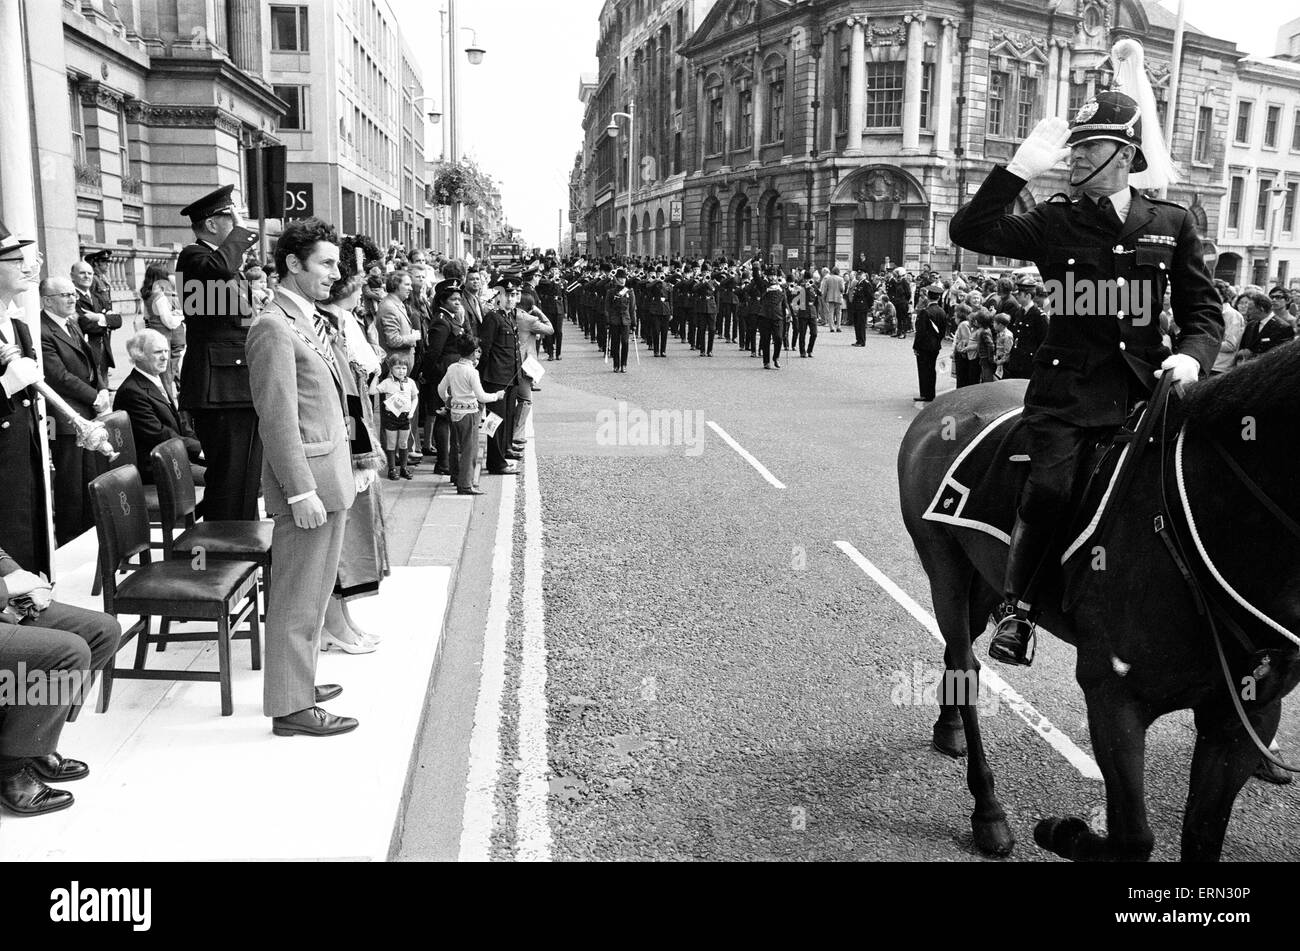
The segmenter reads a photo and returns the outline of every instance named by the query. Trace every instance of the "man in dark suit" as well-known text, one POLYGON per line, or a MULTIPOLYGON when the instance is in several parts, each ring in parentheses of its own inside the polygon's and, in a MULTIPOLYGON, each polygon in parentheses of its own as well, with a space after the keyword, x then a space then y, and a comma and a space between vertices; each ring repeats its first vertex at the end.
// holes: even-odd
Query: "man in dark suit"
POLYGON ((465 274, 464 291, 462 298, 465 308, 466 332, 473 336, 480 336, 484 317, 484 307, 481 293, 483 286, 483 274, 476 268, 472 268, 465 274))
POLYGON ((250 387, 245 345, 253 314, 247 285, 239 275, 244 254, 257 242, 257 235, 241 226, 232 198, 233 184, 208 194, 181 211, 190 220, 196 241, 181 251, 177 267, 177 285, 181 293, 187 331, 187 350, 179 397, 180 407, 189 413, 207 461, 205 503, 206 517, 211 520, 254 520, 258 518, 258 492, 263 452, 250 387))
POLYGON ((1041 121, 1008 166, 995 166, 973 200, 956 212, 949 231, 955 244, 983 254, 1034 260, 1049 287, 1093 290, 1056 305, 1026 393, 1024 420, 1029 432, 1030 471, 1011 538, 1005 585, 1007 600, 989 655, 1002 662, 1025 665, 1035 617, 1031 587, 1038 568, 1049 552, 1055 528, 1065 515, 1083 454, 1099 437, 1123 424, 1135 403, 1149 395, 1159 374, 1171 373, 1179 386, 1194 382, 1214 365, 1225 328, 1219 299, 1204 263, 1201 240, 1188 210, 1173 203, 1150 199, 1129 185, 1129 174, 1149 167, 1142 146, 1142 121, 1151 121, 1127 95, 1107 91, 1084 104, 1070 125, 1057 117, 1041 121), (1083 197, 1056 196, 1025 214, 1006 213, 1026 184, 1068 157, 1073 185, 1083 197), (1167 287, 1171 288, 1173 313, 1181 331, 1174 354, 1164 347, 1157 317, 1167 287))
POLYGON ((943 292, 942 285, 934 284, 927 289, 927 306, 918 311, 915 326, 916 330, 913 347, 918 369, 919 394, 914 401, 928 403, 936 399, 936 362, 942 346, 947 318, 940 302, 943 292))
POLYGON ((1031 379, 1033 372, 1035 354, 1046 338, 1049 320, 1035 301, 1040 287, 1033 278, 1025 278, 1017 285, 1015 295, 1016 309, 1010 313, 1009 329, 1014 339, 1010 356, 1004 368, 1004 379, 1031 379))
POLYGON ((134 367, 115 393, 113 409, 127 412, 129 416, 140 470, 145 483, 152 481, 151 451, 160 444, 175 438, 182 438, 190 458, 195 484, 205 485, 204 470, 200 464, 202 451, 200 442, 183 424, 176 405, 174 393, 169 388, 166 373, 170 357, 170 345, 166 337, 157 331, 146 329, 135 335, 126 346, 134 367))
MULTIPOLYGON (((41 283, 42 314, 41 333, 44 381, 74 409, 85 418, 92 419, 111 409, 111 398, 99 367, 99 361, 81 332, 76 315, 76 293, 70 280, 65 278, 50 278, 41 283)), ((61 546, 90 529, 94 524, 86 485, 101 472, 95 455, 78 445, 76 432, 71 423, 55 413, 56 429, 52 449, 54 472, 54 513, 56 545, 61 546)))
POLYGON ((42 433, 37 412, 37 392, 32 384, 39 378, 32 334, 15 300, 20 299, 37 276, 37 269, 25 259, 24 248, 35 243, 15 237, 0 223, 0 471, 5 477, 4 491, 0 493, 0 537, 19 562, 48 577, 51 573, 51 555, 47 527, 48 509, 41 444, 42 433))
POLYGON ((76 309, 79 325, 97 359, 102 378, 107 382, 110 370, 116 367, 112 352, 111 331, 122 328, 122 317, 113 308, 111 289, 106 277, 98 272, 106 268, 112 252, 105 250, 93 254, 72 266, 70 275, 77 293, 76 309))
POLYGON ((509 459, 515 423, 514 412, 516 382, 520 376, 521 360, 514 312, 520 300, 520 280, 514 276, 503 276, 493 285, 498 291, 498 306, 485 314, 480 332, 481 355, 479 373, 485 390, 492 392, 504 391, 506 395, 500 403, 502 421, 495 434, 487 439, 488 473, 496 475, 517 475, 521 470, 509 459))

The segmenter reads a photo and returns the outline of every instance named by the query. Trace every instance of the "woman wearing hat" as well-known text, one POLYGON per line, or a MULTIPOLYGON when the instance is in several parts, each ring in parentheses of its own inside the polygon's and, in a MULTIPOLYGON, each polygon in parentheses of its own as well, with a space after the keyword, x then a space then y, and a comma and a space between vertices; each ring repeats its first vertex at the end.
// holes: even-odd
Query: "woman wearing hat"
POLYGON ((451 454, 451 427, 444 401, 438 396, 438 388, 449 367, 460 359, 456 340, 466 334, 465 308, 462 293, 463 287, 459 279, 443 280, 435 286, 433 297, 433 315, 429 323, 429 337, 423 360, 423 384, 421 398, 428 408, 425 437, 426 452, 430 446, 436 455, 435 474, 452 475, 451 454))

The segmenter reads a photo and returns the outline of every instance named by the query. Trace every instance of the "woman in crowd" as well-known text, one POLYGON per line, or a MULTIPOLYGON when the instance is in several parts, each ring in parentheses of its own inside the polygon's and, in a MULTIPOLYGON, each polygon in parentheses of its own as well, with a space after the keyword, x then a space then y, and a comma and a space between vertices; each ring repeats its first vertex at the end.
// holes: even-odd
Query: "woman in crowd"
POLYGON ((977 353, 980 370, 979 383, 994 382, 997 378, 997 348, 993 312, 987 308, 981 308, 975 315, 976 326, 975 335, 977 353))
POLYGON ((337 649, 350 654, 373 653, 380 638, 361 629, 349 614, 348 602, 376 594, 389 569, 379 472, 384 464, 370 391, 380 372, 380 360, 354 313, 361 300, 363 282, 357 261, 357 247, 349 237, 342 241, 339 268, 341 276, 321 310, 328 318, 332 329, 331 344, 344 386, 348 412, 348 427, 352 440, 352 458, 358 493, 348 514, 335 591, 328 605, 321 641, 321 650, 337 649))
POLYGON ((425 452, 436 455, 435 474, 452 475, 451 424, 444 402, 438 394, 439 386, 448 368, 460 359, 456 342, 467 333, 461 282, 453 279, 440 282, 434 290, 432 306, 434 312, 429 325, 429 334, 424 356, 421 400, 427 407, 425 439, 425 452))
POLYGON ((170 349, 170 358, 167 369, 162 378, 174 395, 177 391, 181 363, 186 347, 186 332, 184 315, 177 297, 173 281, 167 269, 161 265, 151 264, 147 268, 140 292, 144 317, 144 328, 155 330, 167 338, 170 349))
POLYGON ((958 303, 954 309, 954 315, 958 321, 955 334, 952 361, 953 373, 958 389, 980 382, 980 366, 978 360, 978 343, 975 337, 976 326, 973 320, 973 310, 965 303, 958 303))

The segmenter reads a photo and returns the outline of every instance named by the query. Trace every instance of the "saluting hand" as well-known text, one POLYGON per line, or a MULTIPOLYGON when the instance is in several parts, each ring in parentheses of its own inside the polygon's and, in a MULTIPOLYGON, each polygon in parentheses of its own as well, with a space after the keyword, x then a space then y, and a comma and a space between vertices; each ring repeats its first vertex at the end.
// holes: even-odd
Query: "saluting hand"
POLYGON ((1030 135, 1021 145, 1007 167, 1008 171, 1027 181, 1041 176, 1069 157, 1071 150, 1066 145, 1070 135, 1069 124, 1058 116, 1040 120, 1030 135))

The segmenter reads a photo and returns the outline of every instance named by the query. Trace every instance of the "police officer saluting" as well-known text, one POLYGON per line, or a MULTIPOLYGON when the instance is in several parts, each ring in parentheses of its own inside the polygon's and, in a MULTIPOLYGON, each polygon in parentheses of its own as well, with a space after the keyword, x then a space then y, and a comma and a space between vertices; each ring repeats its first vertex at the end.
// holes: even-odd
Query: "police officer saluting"
MULTIPOLYGON (((1123 424, 1134 404, 1150 395, 1157 377, 1170 372, 1179 386, 1194 382, 1214 365, 1224 328, 1218 297, 1203 262, 1201 241, 1188 210, 1173 203, 1149 199, 1130 184, 1130 174, 1152 169, 1141 187, 1158 187, 1172 180, 1173 170, 1152 116, 1143 117, 1134 98, 1110 90, 1085 103, 1069 125, 1058 117, 1041 121, 1007 167, 995 166, 973 200, 954 215, 950 233, 956 244, 975 252, 1036 261, 1049 288, 1093 286, 1095 306, 1087 307, 1088 295, 1062 300, 1054 312, 1026 394, 1024 421, 1029 430, 1030 471, 1011 538, 1005 582, 1006 602, 989 654, 997 661, 1025 665, 1035 617, 1030 584, 1049 551, 1055 527, 1065 515, 1082 452, 1100 436, 1123 424), (1023 215, 1004 213, 1027 183, 1068 158, 1074 199, 1061 195, 1023 215), (1171 287, 1173 313, 1182 332, 1173 355, 1162 344, 1158 313, 1166 287, 1171 287)), ((1140 45, 1125 39, 1113 51, 1117 80, 1145 101, 1148 95, 1140 45)))
POLYGON ((258 241, 257 235, 242 227, 232 198, 234 186, 229 184, 199 199, 180 213, 190 219, 196 240, 179 254, 177 272, 187 333, 187 352, 181 377, 179 400, 181 408, 189 412, 206 459, 205 518, 210 521, 258 519, 258 494, 262 471, 262 448, 251 394, 245 344, 253 314, 247 286, 238 273, 245 254, 258 241))

